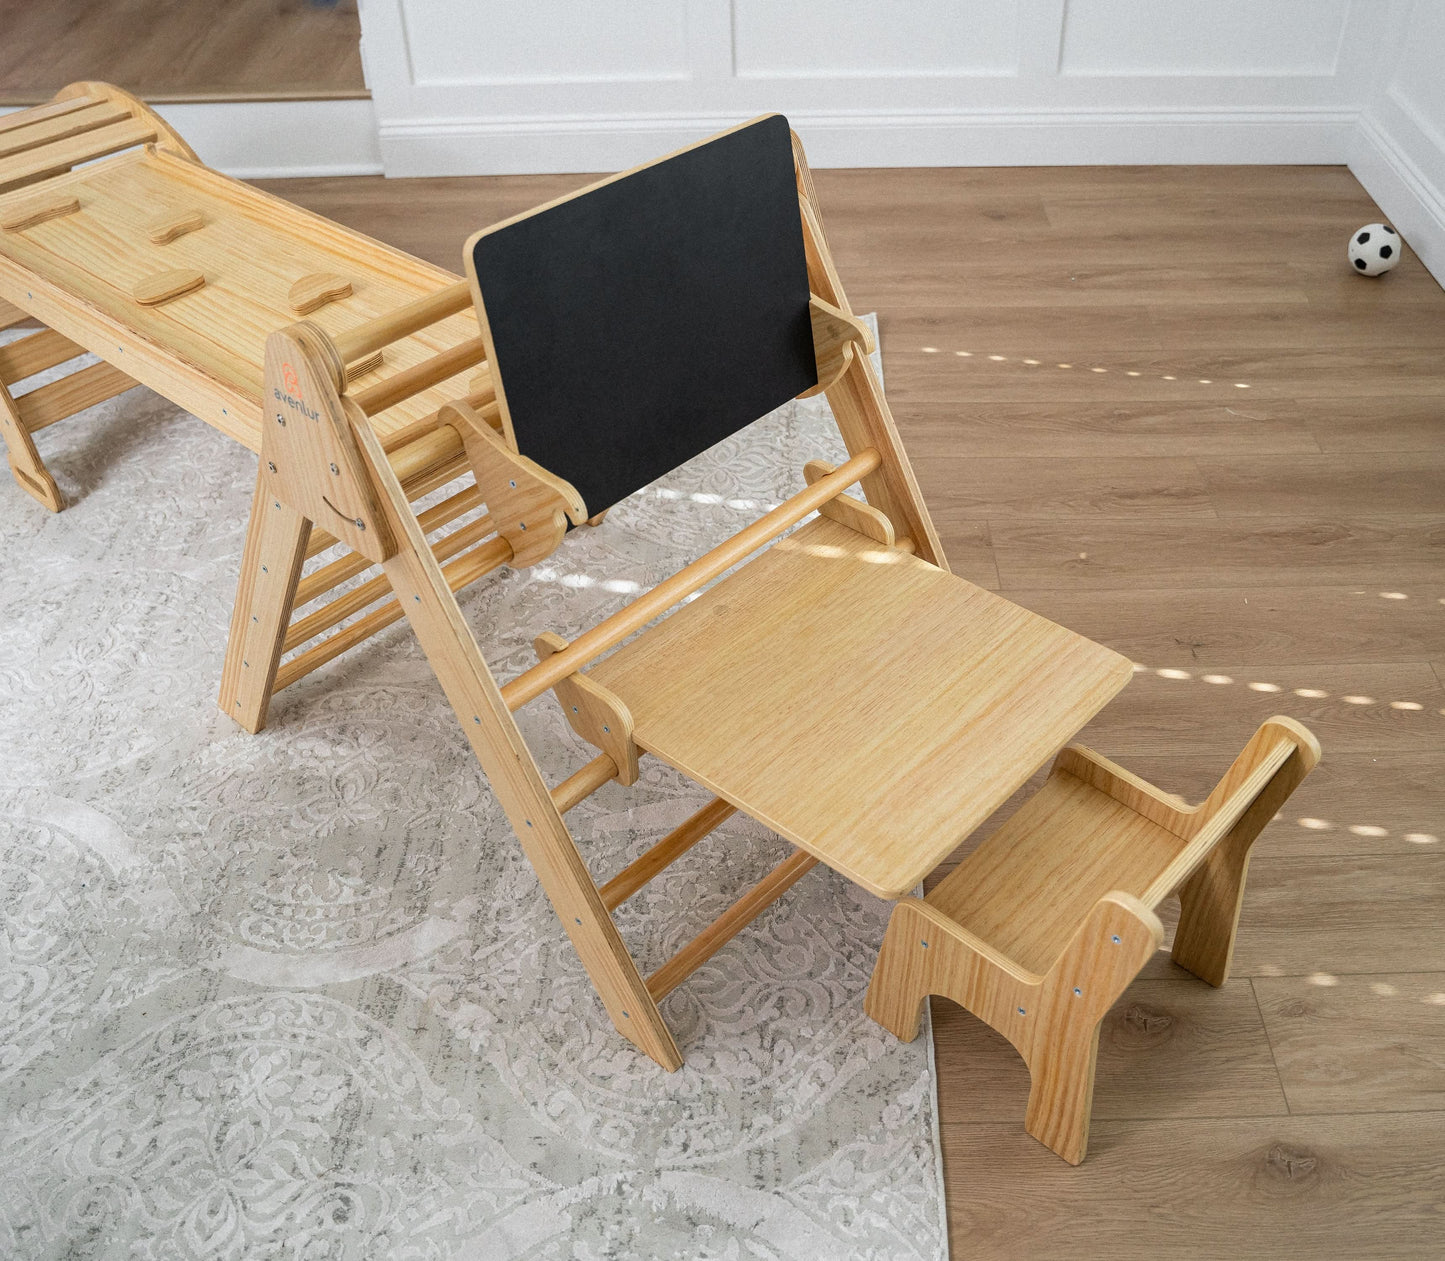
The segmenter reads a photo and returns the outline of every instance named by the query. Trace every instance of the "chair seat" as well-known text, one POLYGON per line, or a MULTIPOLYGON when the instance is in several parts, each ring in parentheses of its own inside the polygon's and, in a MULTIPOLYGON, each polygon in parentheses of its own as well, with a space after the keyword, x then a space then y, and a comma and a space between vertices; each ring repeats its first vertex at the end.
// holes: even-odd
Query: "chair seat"
POLYGON ((1186 840, 1068 772, 1054 770, 1046 784, 926 896, 926 901, 1020 966, 1040 975, 1048 972, 1101 897, 1117 889, 1147 901, 1144 894, 1185 848, 1186 840))
POLYGON ((589 676, 617 694, 631 710, 636 743, 880 897, 903 897, 1114 695, 1133 674, 1128 659, 905 552, 884 547, 829 518, 813 520, 593 667, 589 676))

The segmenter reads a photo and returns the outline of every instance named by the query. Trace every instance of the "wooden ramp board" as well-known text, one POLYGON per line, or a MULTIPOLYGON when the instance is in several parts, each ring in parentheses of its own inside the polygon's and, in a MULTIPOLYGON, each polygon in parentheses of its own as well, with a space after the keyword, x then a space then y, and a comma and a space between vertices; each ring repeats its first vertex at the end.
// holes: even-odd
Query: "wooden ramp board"
MULTIPOLYGON (((307 316, 332 336, 458 281, 458 277, 235 180, 170 155, 136 150, 59 177, 46 184, 46 196, 79 196, 79 211, 0 236, 0 295, 15 297, 71 339, 110 357, 124 370, 254 449, 259 449, 264 346, 268 335, 299 319, 289 300, 296 281, 317 273, 341 273, 352 282, 352 294, 307 316), (158 274, 185 270, 204 274, 205 286, 153 307, 136 302, 136 286, 158 274), (183 215, 201 218, 202 226, 162 242, 151 239, 157 221, 183 215), (224 393, 234 405, 224 408, 217 399, 224 393)), ((477 336, 476 316, 468 309, 387 346, 384 374, 401 371, 477 336)), ((383 438, 466 392, 474 367, 383 412, 375 422, 383 438)), ((32 189, 0 198, 0 213, 37 195, 32 189)))
POLYGON ((577 487, 591 513, 599 512, 818 383, 808 307, 810 295, 790 134, 786 118, 771 114, 715 139, 484 230, 468 241, 467 265, 474 279, 504 420, 519 450, 577 487))

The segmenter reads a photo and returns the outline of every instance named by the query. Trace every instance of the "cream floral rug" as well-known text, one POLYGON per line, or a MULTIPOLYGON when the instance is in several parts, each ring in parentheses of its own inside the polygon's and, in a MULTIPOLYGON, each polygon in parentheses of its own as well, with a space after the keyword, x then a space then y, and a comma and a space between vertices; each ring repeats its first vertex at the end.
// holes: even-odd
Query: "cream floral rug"
MULTIPOLYGON (((664 1003, 687 1065, 668 1075, 613 1032, 406 626, 400 625, 282 694, 262 735, 246 736, 214 706, 255 457, 143 389, 42 433, 38 442, 72 507, 53 517, 7 482, 0 491, 0 1256, 8 1258, 776 1258, 782 1261, 942 1257, 946 1249, 930 1038, 902 1046, 866 1018, 860 1005, 889 908, 820 866, 664 1003)), ((524 669, 537 630, 574 634, 799 487, 806 458, 840 456, 824 402, 794 403, 617 507, 600 529, 575 532, 548 564, 523 574, 504 570, 463 594, 463 608, 500 678, 524 669)), ((656 966, 785 853, 767 830, 736 816, 618 912, 620 928, 645 970, 656 966)), ((705 802, 704 792, 647 758, 639 786, 609 786, 568 816, 595 876, 609 876, 705 802)), ((548 699, 522 711, 524 732, 554 783, 590 755, 548 699)))

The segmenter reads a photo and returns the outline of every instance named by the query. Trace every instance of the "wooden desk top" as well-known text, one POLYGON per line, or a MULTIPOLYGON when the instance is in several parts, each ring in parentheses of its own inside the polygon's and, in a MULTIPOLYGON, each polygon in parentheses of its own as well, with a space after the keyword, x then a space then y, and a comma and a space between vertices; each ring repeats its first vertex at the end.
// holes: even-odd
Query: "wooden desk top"
MULTIPOLYGON (((16 231, 0 231, 0 294, 255 450, 260 446, 260 409, 265 341, 270 333, 305 318, 334 334, 455 282, 459 277, 208 168, 159 151, 136 149, 3 196, 0 209, 33 197, 74 194, 80 210, 16 231), (351 281, 352 294, 304 316, 292 309, 287 296, 298 279, 316 273, 336 273, 351 281), (143 306, 134 297, 137 284, 178 268, 202 272, 205 286, 159 305, 143 306), (147 227, 162 218, 196 210, 204 225, 162 245, 151 241, 147 227)), ((382 367, 356 379, 357 391, 479 333, 476 317, 470 309, 386 347, 382 367)), ((376 416, 376 428, 383 438, 465 393, 472 369, 376 416)))
POLYGON ((806 525, 593 667, 589 675, 622 698, 633 714, 635 742, 881 898, 904 897, 1133 677, 1129 659, 914 557, 878 545, 832 520, 820 518, 806 525))

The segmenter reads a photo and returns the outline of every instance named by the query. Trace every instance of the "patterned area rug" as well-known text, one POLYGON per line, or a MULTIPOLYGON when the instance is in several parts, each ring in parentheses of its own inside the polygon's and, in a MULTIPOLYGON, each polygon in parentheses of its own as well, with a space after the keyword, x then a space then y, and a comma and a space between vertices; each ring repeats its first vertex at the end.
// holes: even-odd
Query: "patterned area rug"
MULTIPOLYGON (((245 736, 214 705, 255 457, 141 389, 41 435, 39 444, 72 508, 53 517, 8 484, 0 488, 0 912, 0 1256, 23 1258, 779 1258, 936 1258, 946 1254, 930 1038, 903 1046, 863 1016, 860 1004, 889 908, 820 866, 664 1003, 687 1065, 668 1075, 613 1032, 406 626, 398 626, 282 694, 262 735, 245 736)), ((615 508, 601 528, 575 532, 549 563, 523 574, 505 569, 462 595, 492 670, 505 680, 532 662, 530 638, 543 628, 571 636, 800 487, 803 460, 841 454, 822 399, 792 404, 615 508)), ((618 912, 619 925, 645 971, 659 964, 785 854, 769 831, 736 816, 618 912)), ((568 817, 595 875, 609 876, 705 802, 704 792, 648 758, 637 787, 608 786, 568 817)), ((549 698, 522 711, 524 731, 553 783, 591 756, 549 698)))

